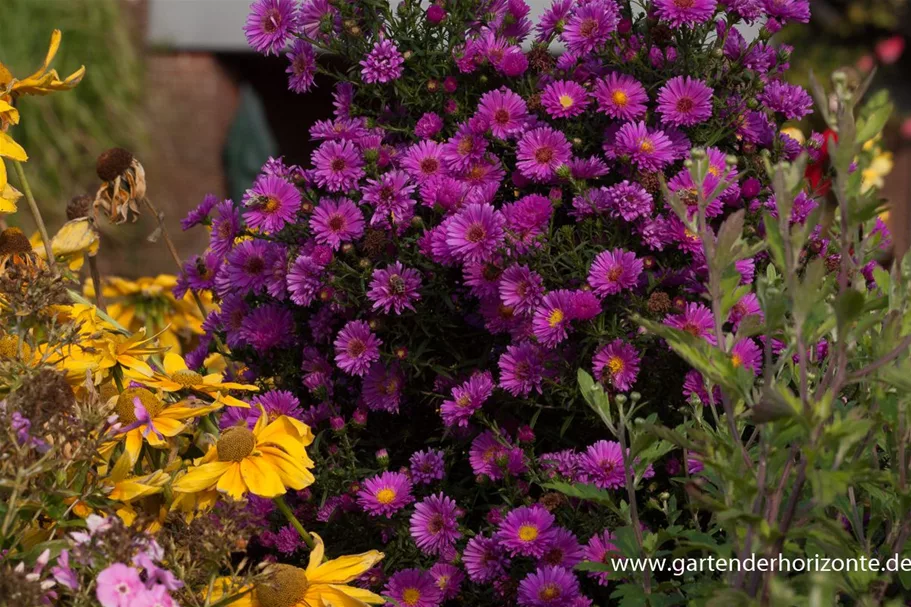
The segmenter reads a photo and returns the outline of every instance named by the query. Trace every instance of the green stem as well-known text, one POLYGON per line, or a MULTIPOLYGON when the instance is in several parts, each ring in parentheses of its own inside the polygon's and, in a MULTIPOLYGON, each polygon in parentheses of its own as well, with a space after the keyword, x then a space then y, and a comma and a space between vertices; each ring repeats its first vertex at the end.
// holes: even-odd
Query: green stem
POLYGON ((315 542, 310 534, 305 529, 301 523, 294 514, 288 505, 283 496, 280 495, 272 499, 278 508, 296 530, 312 552, 315 547, 315 542))
POLYGON ((19 180, 32 215, 41 235, 46 254, 49 267, 53 269, 55 266, 55 260, 51 245, 51 241, 42 217, 32 192, 27 178, 20 162, 14 160, 12 163, 19 180))

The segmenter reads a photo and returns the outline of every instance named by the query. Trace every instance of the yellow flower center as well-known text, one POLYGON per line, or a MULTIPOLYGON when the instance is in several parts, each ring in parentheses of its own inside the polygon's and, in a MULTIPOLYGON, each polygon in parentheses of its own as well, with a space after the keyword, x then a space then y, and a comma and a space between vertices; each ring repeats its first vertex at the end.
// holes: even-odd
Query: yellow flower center
POLYGON ((610 358, 608 363, 608 367, 611 373, 615 375, 623 370, 624 366, 623 360, 619 356, 615 356, 610 358))
POLYGON ((614 104, 620 107, 625 107, 628 103, 629 100, 627 95, 624 91, 620 90, 615 90, 611 96, 611 98, 614 104))
POLYGON ((396 498, 396 492, 392 489, 387 487, 382 489, 376 494, 376 498, 379 503, 384 505, 392 503, 396 498))
MULTIPOLYGON (((17 357, 19 353, 19 340, 16 336, 10 335, 5 335, 0 338, 0 358, 9 359, 13 359, 17 357)), ((31 349, 24 341, 22 344, 22 351, 23 359, 31 358, 31 349)))
POLYGON ((732 363, 735 368, 741 367, 743 365, 743 361, 742 357, 738 354, 737 355, 736 353, 732 355, 732 363))
POLYGON ((568 95, 561 95, 559 98, 560 105, 564 108, 569 108, 573 105, 574 101, 572 97, 568 95))
POLYGON ((548 323, 551 328, 554 328, 564 320, 564 314, 562 310, 558 309, 554 309, 550 314, 548 318, 548 323))
POLYGON ((529 542, 533 541, 538 538, 539 534, 538 528, 536 526, 528 524, 520 526, 518 533, 520 539, 525 542, 529 542))
POLYGON ((115 409, 121 423, 126 424, 131 424, 137 421, 135 413, 135 406, 134 399, 138 398, 141 403, 148 413, 150 418, 154 418, 164 407, 162 401, 149 390, 145 388, 128 388, 122 392, 118 398, 115 409))
POLYGON ((470 397, 467 395, 462 395, 455 400, 456 404, 461 408, 467 407, 470 403, 470 397))
POLYGON ((241 426, 232 426, 224 431, 216 443, 216 447, 219 461, 226 462, 234 461, 239 462, 252 453, 255 447, 256 439, 252 431, 245 427, 241 426))
POLYGON ((655 148, 653 143, 649 138, 644 138, 639 141, 639 150, 644 153, 648 154, 653 152, 655 148))
POLYGON ((421 592, 416 588, 410 587, 406 588, 402 594, 402 600, 404 604, 410 606, 417 605, 421 598, 421 592))
POLYGON ((267 197, 262 206, 262 210, 267 213, 272 213, 276 212, 280 208, 280 204, 279 200, 274 197, 267 197))
POLYGON ((538 595, 539 599, 546 600, 552 600, 561 597, 561 592, 559 588, 556 584, 552 583, 548 583, 543 586, 539 591, 538 595))
POLYGON ((202 383, 203 378, 199 373, 186 369, 182 369, 171 375, 171 380, 185 387, 192 387, 202 383))
POLYGON ((270 568, 271 572, 268 577, 255 585, 256 601, 261 607, 293 607, 301 603, 305 598, 309 583, 304 570, 290 565, 282 564, 277 564, 270 568))
POLYGON ((720 176, 721 172, 721 171, 717 166, 713 165, 710 164, 708 171, 710 174, 716 177, 720 176))

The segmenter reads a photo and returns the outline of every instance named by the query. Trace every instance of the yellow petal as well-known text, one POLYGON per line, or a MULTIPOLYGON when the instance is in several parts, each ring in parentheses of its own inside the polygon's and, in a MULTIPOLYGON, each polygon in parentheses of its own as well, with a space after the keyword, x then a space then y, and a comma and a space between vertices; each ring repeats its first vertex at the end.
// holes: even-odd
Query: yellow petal
POLYGON ((252 456, 244 458, 241 462, 241 471, 243 479, 250 491, 256 495, 263 497, 275 497, 284 494, 286 490, 277 472, 263 457, 252 456))
POLYGON ((331 586, 321 584, 310 587, 307 591, 305 597, 305 605, 317 605, 323 607, 365 607, 366 603, 350 596, 331 586))
POLYGON ((24 162, 28 160, 28 156, 24 149, 8 134, 0 130, 0 156, 8 158, 15 161, 24 162))
MULTIPOLYGON (((271 447, 260 447, 260 451, 277 472, 284 486, 299 490, 311 485, 316 481, 312 473, 304 467, 302 462, 294 461, 286 454, 277 448, 271 447)), ((310 461, 308 466, 313 467, 312 461, 310 461)))
MULTIPOLYGON (((153 419, 153 424, 155 429, 164 436, 169 437, 177 436, 186 426, 185 424, 179 421, 165 417, 157 417, 153 419)), ((150 443, 154 433, 150 433, 148 438, 150 443)))
POLYGON ((192 468, 183 476, 174 483, 173 487, 175 491, 187 493, 193 493, 211 488, 215 485, 218 480, 231 466, 233 462, 227 462, 215 461, 192 468))
POLYGON ((57 255, 64 255, 87 252, 98 241, 98 234, 91 219, 87 217, 83 217, 66 222, 51 240, 53 253, 57 255))
POLYGON ((240 500, 247 491, 247 486, 243 479, 241 472, 241 465, 236 462, 230 462, 231 465, 218 481, 217 490, 222 493, 226 494, 235 500, 240 500))
POLYGON ((126 435, 125 446, 125 451, 129 454, 133 464, 135 464, 138 460, 143 441, 141 430, 137 428, 128 432, 126 435))
POLYGON ((383 553, 373 550, 361 554, 344 556, 324 563, 312 570, 308 568, 307 575, 309 580, 313 583, 336 584, 345 584, 354 580, 384 558, 383 553))
MULTIPOLYGON (((296 435, 296 431, 294 427, 290 422, 290 418, 286 416, 281 416, 270 423, 257 434, 257 444, 273 444, 279 446, 295 458, 303 458, 305 454, 305 450, 303 442, 296 435)), ((266 416, 262 415, 259 420, 266 416)))
POLYGON ((62 39, 62 32, 58 29, 56 29, 52 32, 48 50, 43 65, 28 78, 35 78, 41 76, 49 67, 57 53, 62 39))
POLYGON ((20 118, 18 110, 13 106, 4 100, 0 99, 0 115, 5 114, 6 120, 13 124, 18 124, 20 118))
POLYGON ((164 369, 166 374, 171 375, 180 371, 184 371, 188 370, 185 362, 182 357, 171 352, 165 354, 163 361, 164 369))
POLYGON ((312 572, 322 563, 325 553, 325 547, 322 539, 317 533, 310 533, 314 541, 314 547, 310 554, 308 564, 306 569, 308 578, 308 580, 312 572))
POLYGON ((331 585, 330 587, 364 603, 369 604, 384 604, 386 599, 366 589, 344 585, 331 585))

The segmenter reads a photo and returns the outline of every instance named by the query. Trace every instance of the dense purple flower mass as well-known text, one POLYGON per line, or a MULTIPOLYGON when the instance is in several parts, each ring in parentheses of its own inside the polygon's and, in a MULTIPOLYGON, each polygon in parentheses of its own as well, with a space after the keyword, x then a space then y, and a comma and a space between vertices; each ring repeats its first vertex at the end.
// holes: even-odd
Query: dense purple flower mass
POLYGON ((273 54, 277 55, 291 37, 297 24, 297 3, 293 0, 258 0, 251 5, 251 12, 248 17, 244 29, 249 44, 257 51, 268 55, 273 54))

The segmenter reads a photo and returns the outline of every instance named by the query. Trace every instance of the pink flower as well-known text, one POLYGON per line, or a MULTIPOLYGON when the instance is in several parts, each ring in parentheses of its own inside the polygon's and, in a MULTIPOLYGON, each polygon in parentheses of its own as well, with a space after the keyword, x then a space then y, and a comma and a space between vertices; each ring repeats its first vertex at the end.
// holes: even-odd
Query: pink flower
POLYGON ((114 563, 101 572, 97 578, 96 596, 102 607, 131 607, 140 594, 146 591, 137 570, 122 563, 114 563))

